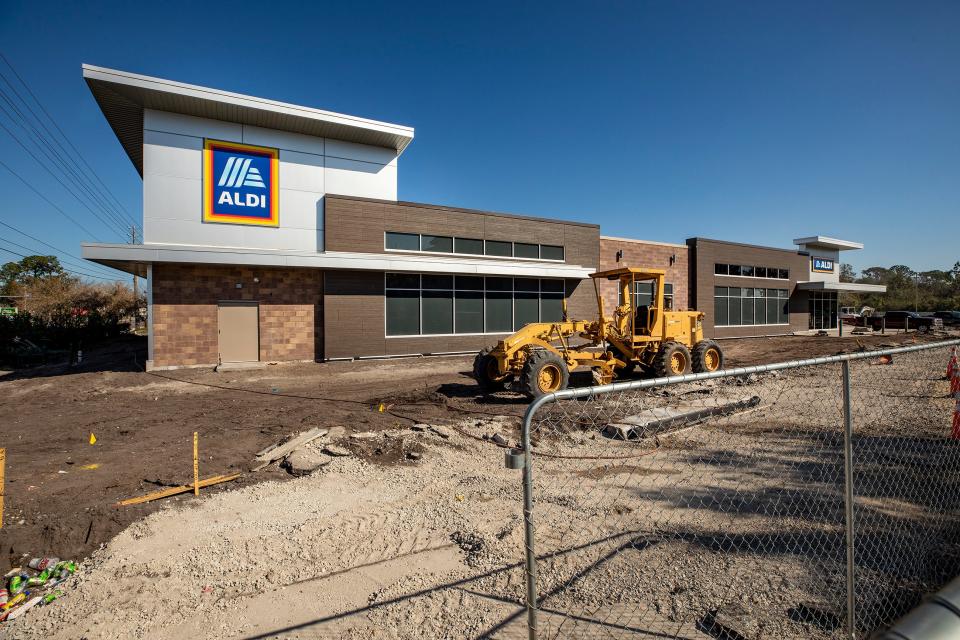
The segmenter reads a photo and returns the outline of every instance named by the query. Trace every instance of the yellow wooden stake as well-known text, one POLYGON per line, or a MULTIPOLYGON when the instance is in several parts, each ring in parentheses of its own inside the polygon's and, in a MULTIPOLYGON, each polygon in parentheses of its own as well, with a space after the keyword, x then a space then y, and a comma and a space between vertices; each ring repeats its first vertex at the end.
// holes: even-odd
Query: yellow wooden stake
POLYGON ((200 488, 199 479, 198 452, 198 433, 194 431, 193 438, 193 462, 194 484, 194 494, 198 497, 200 488))
MULTIPOLYGON (((194 489, 194 485, 181 485, 183 486, 171 487, 142 496, 121 501, 116 504, 119 506, 124 506, 144 503, 154 500, 189 492, 194 489)), ((220 475, 210 477, 199 482, 199 487, 206 487, 235 480, 241 476, 239 473, 226 476, 220 475)))
POLYGON ((0 529, 3 525, 4 492, 5 480, 5 448, 0 448, 0 529))

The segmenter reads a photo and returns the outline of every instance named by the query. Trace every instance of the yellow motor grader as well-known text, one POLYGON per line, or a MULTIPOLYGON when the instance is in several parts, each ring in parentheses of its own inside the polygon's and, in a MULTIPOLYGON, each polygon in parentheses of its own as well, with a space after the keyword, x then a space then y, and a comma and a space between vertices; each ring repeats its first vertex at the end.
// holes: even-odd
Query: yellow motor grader
POLYGON ((595 320, 568 320, 565 304, 563 322, 531 323, 491 347, 481 350, 475 358, 473 374, 481 388, 489 391, 500 389, 512 382, 531 399, 567 388, 570 372, 579 367, 590 367, 597 384, 606 384, 631 371, 638 366, 660 377, 696 372, 713 372, 723 367, 723 354, 717 342, 703 339, 702 322, 704 313, 696 311, 672 311, 664 308, 664 270, 624 267, 592 274, 599 317, 595 320), (603 279, 617 281, 621 303, 615 309, 612 318, 605 315, 598 283, 603 279), (652 283, 651 304, 637 306, 635 297, 638 283, 652 283))

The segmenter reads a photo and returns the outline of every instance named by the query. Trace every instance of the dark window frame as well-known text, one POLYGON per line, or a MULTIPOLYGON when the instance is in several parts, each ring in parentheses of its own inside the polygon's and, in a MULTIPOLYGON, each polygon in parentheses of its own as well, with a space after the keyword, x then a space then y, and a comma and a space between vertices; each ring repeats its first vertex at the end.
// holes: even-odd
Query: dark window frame
POLYGON ((496 240, 420 233, 396 231, 384 231, 384 250, 391 252, 422 253, 461 256, 481 256, 521 260, 555 262, 565 262, 566 253, 564 245, 553 245, 538 243, 529 243, 506 240, 496 240), (390 247, 390 236, 398 237, 417 238, 417 249, 390 247), (425 248, 424 238, 450 239, 450 250, 433 250, 425 248), (537 257, 527 256, 517 256, 517 245, 529 248, 536 248, 537 257), (479 251, 464 251, 458 250, 459 242, 480 243, 479 251), (509 247, 508 253, 490 253, 488 244, 494 244, 505 248, 509 247), (544 257, 545 249, 554 255, 560 257, 544 257))
POLYGON ((567 294, 565 279, 512 277, 508 276, 466 276, 446 274, 384 272, 384 333, 387 338, 431 337, 473 335, 497 335, 508 334, 521 328, 517 326, 517 301, 527 301, 526 308, 530 310, 530 301, 535 301, 537 319, 530 322, 550 322, 562 320, 562 307, 567 294), (418 333, 390 333, 390 316, 388 312, 391 291, 406 292, 416 292, 418 333), (449 293, 451 333, 425 333, 424 312, 424 293, 449 293), (477 299, 478 294, 481 301, 479 312, 482 330, 462 332, 458 330, 458 292, 462 299, 477 299), (489 303, 493 299, 504 301, 510 309, 510 329, 490 330, 489 303), (551 319, 545 316, 544 300, 549 301, 551 319), (401 281, 416 277, 417 287, 401 281), (493 280, 503 288, 489 286, 488 280, 493 280), (391 279, 406 286, 387 285, 391 279), (449 279, 449 284, 443 281, 444 277, 449 279))

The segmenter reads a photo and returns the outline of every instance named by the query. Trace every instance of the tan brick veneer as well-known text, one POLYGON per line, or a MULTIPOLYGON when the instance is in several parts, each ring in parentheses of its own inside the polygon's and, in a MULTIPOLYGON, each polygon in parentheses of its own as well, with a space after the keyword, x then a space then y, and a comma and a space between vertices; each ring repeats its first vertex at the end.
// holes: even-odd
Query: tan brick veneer
POLYGON ((154 264, 153 269, 153 304, 154 366, 186 366, 218 363, 217 305, 221 301, 257 301, 259 305, 260 358, 264 361, 303 360, 322 359, 323 351, 322 311, 323 281, 321 270, 195 265, 154 264))
MULTIPOLYGON (((600 270, 608 270, 620 267, 654 268, 666 270, 666 282, 672 283, 674 295, 674 310, 686 310, 691 308, 689 296, 689 270, 688 247, 681 245, 673 245, 642 241, 600 237, 600 270), (621 260, 617 263, 616 256, 618 251, 624 251, 621 260), (672 265, 671 256, 676 256, 672 265)), ((617 283, 605 280, 601 284, 601 291, 604 303, 604 311, 609 316, 618 303, 617 283)))

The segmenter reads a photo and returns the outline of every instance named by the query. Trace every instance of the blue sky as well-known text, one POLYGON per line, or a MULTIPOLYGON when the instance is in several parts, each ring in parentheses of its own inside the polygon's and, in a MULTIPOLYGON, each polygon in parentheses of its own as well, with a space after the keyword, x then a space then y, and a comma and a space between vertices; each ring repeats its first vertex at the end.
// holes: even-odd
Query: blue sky
MULTIPOLYGON (((918 269, 949 268, 960 256, 960 2, 688 2, 456 4, 235 2, 216 7, 201 3, 47 3, 0 1, 0 49, 129 212, 140 217, 142 184, 81 79, 80 63, 85 62, 414 126, 417 138, 400 159, 400 199, 596 222, 605 234, 677 242, 694 235, 786 247, 794 237, 822 234, 865 242, 866 250, 846 255, 856 268, 903 263, 918 269)), ((75 254, 87 237, 0 167, 0 219, 75 254)), ((103 240, 121 240, 76 203, 0 129, 0 157, 103 240)), ((0 226, 0 238, 43 249, 0 226)))

